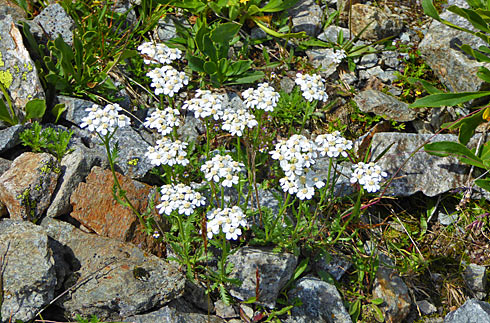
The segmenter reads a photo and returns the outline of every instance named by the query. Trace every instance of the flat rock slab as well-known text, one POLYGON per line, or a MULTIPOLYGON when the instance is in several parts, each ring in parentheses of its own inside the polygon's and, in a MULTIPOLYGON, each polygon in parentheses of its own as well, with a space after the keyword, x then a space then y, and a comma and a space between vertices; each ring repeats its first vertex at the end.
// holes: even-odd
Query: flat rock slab
POLYGON ((381 298, 385 301, 380 305, 380 309, 384 312, 384 316, 387 322, 402 322, 406 318, 410 311, 411 303, 408 287, 400 277, 400 276, 391 269, 384 266, 380 266, 376 274, 376 278, 374 283, 373 296, 375 298, 381 298))
POLYGON ((256 296, 256 288, 257 284, 256 277, 257 269, 260 276, 260 287, 259 289, 260 297, 257 303, 266 306, 270 308, 274 308, 279 291, 285 285, 292 275, 297 263, 297 257, 291 254, 287 253, 278 254, 271 251, 256 249, 246 247, 239 250, 228 258, 228 262, 234 265, 233 271, 230 276, 243 281, 242 286, 232 286, 230 292, 233 296, 241 300, 245 300, 256 296))
MULTIPOLYGON (((428 32, 420 43, 418 48, 425 62, 430 66, 441 82, 453 92, 478 91, 482 89, 488 88, 488 84, 476 76, 476 74, 480 66, 484 66, 490 69, 490 63, 481 63, 470 57, 461 50, 457 45, 467 44, 476 49, 480 46, 485 44, 481 39, 468 33, 463 32, 449 27, 437 21, 433 21, 428 32)), ((446 10, 439 17, 448 20, 458 26, 470 29, 474 29, 470 23, 465 19, 446 10)), ((465 0, 453 1, 455 5, 466 9, 468 6, 465 0)))
POLYGON ((18 115, 23 115, 24 108, 27 102, 35 98, 45 99, 45 95, 37 73, 36 67, 23 43, 22 35, 19 30, 15 25, 11 16, 8 15, 0 17, 0 82, 8 91, 18 115))
POLYGON ((317 36, 321 29, 323 16, 323 12, 319 5, 312 0, 299 0, 293 7, 288 10, 289 16, 292 18, 293 32, 304 32, 308 35, 313 37, 317 36))
MULTIPOLYGON (((87 177, 85 182, 80 183, 72 194, 70 199, 73 210, 70 215, 91 230, 102 236, 120 239, 126 241, 131 241, 134 237, 136 228, 138 224, 138 218, 129 207, 123 206, 114 199, 112 190, 114 183, 113 175, 111 171, 95 166, 87 177)), ((141 214, 145 212, 151 197, 156 200, 155 190, 149 185, 135 181, 116 172, 120 184, 125 191, 128 198, 134 206, 141 214)))
POLYGON ((20 136, 19 138, 20 133, 26 129, 26 127, 27 126, 18 124, 18 125, 11 126, 7 128, 0 130, 0 153, 2 153, 6 151, 11 148, 12 148, 21 143, 20 136))
POLYGON ((380 9, 374 6, 365 4, 352 4, 351 20, 352 24, 351 27, 354 34, 359 36, 361 39, 375 41, 391 36, 397 36, 401 31, 403 27, 403 22, 397 15, 389 15, 380 9), (362 33, 360 32, 367 27, 362 33))
POLYGON ((0 322, 13 322, 18 319, 28 321, 34 318, 38 312, 54 298, 54 294, 56 282, 55 262, 48 244, 48 237, 44 229, 29 222, 4 219, 0 224, 0 282, 4 283, 0 291, 4 301, 0 303, 0 322))
POLYGON ((467 185, 467 167, 463 165, 454 157, 442 157, 430 155, 424 152, 423 148, 416 153, 411 158, 410 155, 425 142, 431 138, 431 142, 440 141, 457 141, 457 136, 453 135, 430 135, 407 133, 376 133, 372 139, 373 160, 392 143, 394 144, 388 151, 377 163, 390 176, 396 173, 396 172, 410 156, 408 161, 404 166, 390 185, 387 192, 395 196, 408 196, 420 191, 428 196, 435 196, 453 189, 459 188, 467 185))
POLYGON ((404 103, 393 97, 377 90, 367 90, 359 93, 355 96, 354 100, 362 112, 371 113, 381 116, 386 119, 395 121, 404 122, 415 120, 416 116, 416 110, 410 109, 408 108, 408 104, 404 103))
POLYGON ((315 277, 305 277, 296 282, 296 287, 289 292, 288 295, 291 299, 299 298, 303 304, 297 307, 294 307, 291 312, 292 316, 309 317, 311 322, 331 322, 333 317, 333 322, 346 323, 351 323, 352 321, 350 316, 345 308, 340 294, 334 285, 323 281, 315 277))
POLYGON ((72 272, 65 274, 64 289, 71 288, 71 292, 59 300, 58 304, 63 307, 69 316, 74 317, 78 314, 85 316, 97 315, 100 320, 119 320, 125 317, 146 312, 153 308, 162 306, 181 295, 184 289, 185 278, 178 268, 162 259, 144 252, 132 244, 127 244, 117 240, 85 233, 66 223, 50 218, 44 218, 42 225, 53 240, 51 246, 56 256, 57 267, 62 271, 69 267, 72 272))
POLYGON ((490 304, 486 302, 474 299, 470 299, 464 303, 461 307, 456 310, 452 312, 448 313, 444 319, 444 323, 468 323, 472 322, 485 323, 490 323, 490 304))
POLYGON ((5 205, 12 219, 34 221, 40 219, 50 204, 52 195, 56 188, 60 170, 57 160, 54 156, 46 153, 38 153, 26 152, 16 158, 9 169, 0 176, 0 202, 5 205))

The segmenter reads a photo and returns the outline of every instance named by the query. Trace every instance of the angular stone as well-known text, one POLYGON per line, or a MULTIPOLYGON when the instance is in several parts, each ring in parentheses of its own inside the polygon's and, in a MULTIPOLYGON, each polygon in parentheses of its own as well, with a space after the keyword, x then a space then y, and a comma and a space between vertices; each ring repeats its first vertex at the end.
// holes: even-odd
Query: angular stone
POLYGON ((367 90, 359 93, 353 98, 359 108, 362 112, 371 113, 381 116, 387 119, 402 122, 411 121, 416 118, 416 111, 408 108, 408 104, 402 102, 397 99, 382 92, 374 90, 367 90))
POLYGON ((78 125, 82 124, 82 119, 88 115, 88 112, 84 110, 90 108, 94 105, 101 107, 90 101, 78 98, 71 97, 59 95, 57 98, 59 104, 65 104, 66 110, 67 111, 63 113, 62 117, 66 120, 78 125))
POLYGON ((335 280, 339 281, 343 275, 347 272, 352 265, 352 263, 342 257, 337 255, 334 255, 330 257, 323 257, 316 262, 315 265, 317 271, 321 270, 327 272, 332 275, 335 280))
POLYGON ((486 302, 474 299, 470 299, 464 303, 461 307, 454 311, 448 313, 444 319, 444 323, 460 323, 467 322, 490 323, 490 304, 486 302))
POLYGON ((350 32, 348 28, 344 28, 337 26, 333 25, 329 25, 318 37, 318 39, 336 44, 340 33, 341 32, 344 39, 350 39, 350 32))
POLYGON ((299 0, 293 7, 288 10, 289 16, 292 18, 293 32, 300 32, 304 31, 308 36, 316 37, 321 29, 323 13, 319 5, 318 5, 312 0, 299 0))
POLYGON ((417 301, 416 303, 418 308, 419 308, 422 315, 429 315, 434 313, 437 312, 437 309, 433 304, 426 300, 421 300, 423 301, 417 301))
POLYGON ((0 16, 0 82, 5 87, 8 92, 14 106, 16 114, 22 119, 24 114, 24 108, 27 102, 35 98, 44 99, 45 95, 37 73, 36 67, 23 43, 22 35, 19 30, 15 25, 10 15, 0 16))
POLYGON ((11 219, 35 221, 40 219, 48 207, 50 203, 52 195, 56 187, 58 178, 60 174, 60 169, 55 157, 46 153, 38 153, 26 152, 14 160, 10 168, 0 176, 0 200, 7 208, 11 219))
POLYGON ((334 49, 330 48, 318 48, 314 49, 310 49, 306 51, 307 57, 308 55, 309 60, 315 68, 321 68, 322 72, 322 76, 327 77, 331 75, 336 72, 337 68, 340 64, 334 62, 334 58, 336 55, 334 49))
POLYGON ((18 124, 18 125, 11 126, 7 128, 0 130, 0 153, 2 153, 11 148, 12 148, 21 143, 20 137, 19 136, 26 127, 23 125, 18 124))
POLYGON ((45 7, 33 20, 28 22, 31 28, 31 32, 40 39, 46 42, 49 40, 55 40, 60 34, 65 43, 71 46, 73 43, 73 29, 75 28, 75 24, 72 18, 70 17, 59 3, 53 3, 45 7))
POLYGON ((14 22, 16 22, 24 18, 25 18, 26 14, 24 10, 16 3, 9 0, 0 0, 0 15, 2 16, 11 15, 13 19, 14 22))
POLYGON ((398 178, 392 181, 388 189, 387 193, 397 196, 408 196, 420 191, 428 196, 435 196, 453 189, 466 186, 467 182, 467 168, 459 162, 457 158, 453 157, 442 157, 430 155, 424 152, 423 148, 410 157, 413 152, 422 145, 429 140, 432 142, 441 141, 457 141, 457 136, 453 135, 428 135, 408 133, 385 133, 381 132, 374 135, 371 143, 374 159, 393 142, 393 145, 377 163, 380 167, 390 175, 394 174, 402 165, 404 166, 397 175, 398 178), (406 165, 402 164, 408 159, 406 165))
MULTIPOLYGON (((73 210, 70 215, 86 227, 94 231, 99 235, 123 240, 136 242, 139 237, 136 231, 139 222, 138 218, 129 207, 123 206, 114 199, 112 191, 114 183, 113 175, 111 171, 95 166, 87 177, 85 182, 80 183, 71 196, 70 202, 73 207, 73 210)), ((151 197, 156 198, 154 189, 150 186, 133 180, 116 172, 121 187, 126 191, 126 195, 137 211, 141 214, 145 212, 151 197)), ((159 218, 158 214, 154 214, 154 218, 159 218)))
POLYGON ((308 276, 301 279, 296 283, 296 287, 288 293, 289 298, 292 299, 299 298, 303 304, 297 307, 296 306, 291 310, 292 316, 308 317, 309 322, 332 322, 347 323, 352 322, 351 318, 343 304, 342 298, 334 285, 325 282, 317 278, 308 276))
POLYGON ((467 285, 475 294, 477 298, 482 299, 486 296, 487 278, 487 274, 486 267, 481 265, 473 264, 469 264, 464 271, 463 276, 467 285))
POLYGON ((242 286, 231 286, 230 293, 235 297, 241 300, 245 300, 256 296, 256 285, 257 287, 256 274, 257 269, 260 277, 259 299, 256 303, 266 306, 270 308, 274 308, 277 296, 281 288, 285 285, 292 275, 297 263, 297 257, 288 253, 277 254, 267 250, 255 249, 246 247, 239 250, 228 258, 228 262, 234 265, 233 271, 230 276, 243 281, 242 286))
POLYGON ((84 181, 86 177, 94 165, 100 166, 102 162, 101 156, 81 144, 75 147, 74 150, 63 158, 60 166, 61 172, 58 186, 54 195, 54 197, 47 211, 47 217, 56 217, 64 214, 68 214, 71 210, 70 197, 80 182, 84 181))
POLYGON ((376 278, 374 283, 373 298, 381 298, 385 301, 379 307, 384 312, 384 316, 387 322, 401 322, 406 318, 410 311, 411 301, 407 285, 404 282, 392 269, 384 266, 380 266, 376 274, 376 278))
POLYGON ((379 8, 365 4, 352 4, 351 21, 351 26, 353 34, 360 36, 360 39, 375 41, 391 36, 397 36, 401 31, 403 27, 403 23, 397 15, 388 15, 379 8), (369 24, 369 27, 360 35, 361 31, 369 24))
POLYGON ((48 237, 45 231, 40 227, 28 222, 5 219, 0 222, 0 280, 3 284, 0 289, 0 316, 3 322, 13 322, 17 320, 29 321, 35 317, 37 313, 53 299, 56 282, 56 275, 52 253, 48 246, 48 237))
POLYGON ((51 218, 45 218, 41 223, 52 240, 51 245, 54 253, 58 255, 56 269, 70 268, 69 272, 65 271, 64 290, 71 288, 71 292, 66 294, 57 301, 58 305, 65 309, 67 316, 73 318, 78 314, 85 316, 95 315, 102 320, 119 320, 124 317, 146 312, 156 307, 164 305, 182 294, 184 288, 185 278, 178 268, 162 259, 144 252, 136 246, 112 239, 82 232, 71 225, 51 218))
MULTIPOLYGON (((490 63, 481 63, 470 57, 461 50, 457 45, 466 44, 475 49, 486 43, 481 39, 468 33, 451 28, 437 21, 433 21, 428 32, 420 43, 418 48, 424 60, 431 68, 444 85, 453 92, 468 92, 483 90, 488 88, 488 84, 476 76, 476 74, 480 66, 484 66, 490 69, 490 63)), ((456 25, 472 30, 474 29, 468 21, 460 16, 446 10, 439 16, 449 21, 456 25)), ((453 3, 461 8, 469 8, 465 0, 458 0, 453 3)))
POLYGON ((123 322, 134 323, 154 323, 158 322, 177 323, 223 323, 228 322, 214 315, 210 315, 198 313, 184 311, 178 303, 174 305, 173 302, 170 305, 149 313, 131 316, 124 319, 123 322))

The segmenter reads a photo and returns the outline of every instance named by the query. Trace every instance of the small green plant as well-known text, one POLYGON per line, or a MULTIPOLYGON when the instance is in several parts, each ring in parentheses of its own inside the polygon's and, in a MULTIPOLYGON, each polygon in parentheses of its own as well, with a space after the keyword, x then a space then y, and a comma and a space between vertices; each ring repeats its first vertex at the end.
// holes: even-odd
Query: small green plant
MULTIPOLYGON (((0 100, 0 120, 4 121, 11 125, 20 124, 19 116, 15 112, 14 106, 8 93, 2 83, 0 83, 0 89, 4 95, 0 100)), ((27 120, 41 118, 43 117, 46 110, 46 105, 45 100, 39 99, 33 99, 26 104, 25 109, 26 114, 24 118, 24 122, 27 120)))
POLYGON ((95 315, 93 315, 89 318, 85 318, 77 314, 75 318, 76 322, 79 323, 102 323, 102 321, 98 319, 99 318, 95 315))
POLYGON ((23 131, 19 136, 23 145, 31 148, 33 152, 37 152, 46 151, 54 155, 60 161, 67 154, 72 151, 68 147, 71 138, 73 134, 73 130, 68 131, 62 130, 56 130, 50 127, 44 128, 36 121, 35 121, 30 128, 23 131))

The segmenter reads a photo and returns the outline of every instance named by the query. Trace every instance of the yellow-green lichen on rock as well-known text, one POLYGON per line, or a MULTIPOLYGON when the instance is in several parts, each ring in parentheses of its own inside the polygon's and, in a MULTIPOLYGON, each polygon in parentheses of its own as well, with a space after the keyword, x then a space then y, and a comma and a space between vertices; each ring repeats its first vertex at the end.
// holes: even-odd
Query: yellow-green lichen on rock
POLYGON ((13 77, 10 71, 8 70, 4 71, 0 71, 0 84, 1 82, 3 86, 8 89, 11 85, 13 81, 13 77))
POLYGON ((0 67, 3 67, 5 65, 3 59, 2 58, 2 54, 0 51, 0 67))

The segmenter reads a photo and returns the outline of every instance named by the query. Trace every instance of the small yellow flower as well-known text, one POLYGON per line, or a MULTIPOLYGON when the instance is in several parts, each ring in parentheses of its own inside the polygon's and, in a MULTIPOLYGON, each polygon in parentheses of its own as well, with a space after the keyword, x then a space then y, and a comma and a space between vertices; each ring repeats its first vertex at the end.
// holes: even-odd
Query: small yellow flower
POLYGON ((483 113, 482 118, 487 121, 490 121, 490 107, 487 107, 483 113))
POLYGON ((250 0, 239 0, 240 3, 245 4, 250 0))

